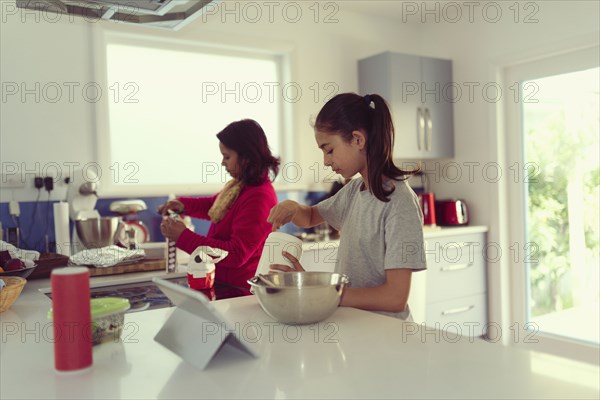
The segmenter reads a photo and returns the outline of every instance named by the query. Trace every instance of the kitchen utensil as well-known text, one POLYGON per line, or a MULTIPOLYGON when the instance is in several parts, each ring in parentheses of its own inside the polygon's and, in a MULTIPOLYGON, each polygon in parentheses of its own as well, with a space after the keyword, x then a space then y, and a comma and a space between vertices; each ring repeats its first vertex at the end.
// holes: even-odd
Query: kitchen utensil
POLYGON ((423 217, 423 226, 435 226, 437 222, 436 217, 435 202, 435 198, 434 193, 431 192, 427 193, 421 193, 417 195, 420 201, 423 217))
POLYGON ((76 220, 75 224, 77 235, 82 244, 87 248, 99 248, 108 246, 114 244, 117 236, 122 226, 120 217, 101 217, 99 218, 95 218, 76 220))
POLYGON ((467 205, 463 200, 453 199, 435 200, 437 223, 444 226, 465 225, 469 222, 467 205))
POLYGON ((266 286, 274 288, 275 287, 276 287, 274 283, 269 280, 268 278, 261 274, 259 274, 255 276, 260 282, 265 284, 266 286))
POLYGON ((345 275, 337 273, 321 272, 289 272, 270 274, 268 278, 272 285, 267 285, 257 275, 248 281, 260 304, 264 311, 279 322, 287 324, 308 324, 322 321, 331 315, 338 306, 345 287, 350 283, 349 278, 345 275))
POLYGON ((22 291, 27 281, 26 279, 20 277, 14 276, 2 276, 1 278, 4 282, 6 286, 0 289, 0 313, 8 310, 17 299, 22 291))

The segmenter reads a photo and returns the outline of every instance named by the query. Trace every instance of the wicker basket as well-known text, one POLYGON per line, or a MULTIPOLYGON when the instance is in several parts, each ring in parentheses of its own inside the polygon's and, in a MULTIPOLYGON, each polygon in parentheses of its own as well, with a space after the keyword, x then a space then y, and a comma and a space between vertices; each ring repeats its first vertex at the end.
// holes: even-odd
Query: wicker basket
POLYGON ((27 280, 23 278, 14 276, 7 276, 2 278, 6 285, 4 288, 0 289, 0 313, 6 311, 16 301, 20 294, 27 280))

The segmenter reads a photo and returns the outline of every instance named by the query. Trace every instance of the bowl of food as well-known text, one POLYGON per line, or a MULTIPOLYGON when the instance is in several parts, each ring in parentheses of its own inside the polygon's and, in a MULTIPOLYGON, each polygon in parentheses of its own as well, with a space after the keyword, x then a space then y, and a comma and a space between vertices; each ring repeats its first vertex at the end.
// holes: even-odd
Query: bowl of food
POLYGON ((22 291, 27 281, 23 278, 16 276, 4 276, 0 278, 5 285, 0 285, 0 313, 8 310, 17 299, 22 291))
POLYGON ((10 276, 17 276, 22 278, 26 278, 36 269, 36 265, 33 261, 29 260, 24 260, 17 258, 11 258, 9 251, 0 251, 0 278, 10 276))
POLYGON ((75 226, 78 238, 86 248, 100 248, 115 244, 122 225, 120 217, 102 217, 100 218, 93 218, 77 220, 75 222, 75 226))
POLYGON ((279 322, 287 324, 307 324, 319 322, 329 317, 338 307, 342 297, 344 289, 350 284, 349 278, 344 274, 325 272, 314 272, 278 272, 256 276, 248 281, 261 306, 266 313, 279 322))
MULTIPOLYGON (((124 322, 124 315, 126 311, 130 309, 129 299, 112 297, 103 297, 101 298, 94 298, 90 300, 91 310, 91 338, 94 345, 100 344, 104 342, 117 341, 121 338, 124 322)), ((51 308, 48 313, 48 319, 53 319, 53 311, 51 308)))

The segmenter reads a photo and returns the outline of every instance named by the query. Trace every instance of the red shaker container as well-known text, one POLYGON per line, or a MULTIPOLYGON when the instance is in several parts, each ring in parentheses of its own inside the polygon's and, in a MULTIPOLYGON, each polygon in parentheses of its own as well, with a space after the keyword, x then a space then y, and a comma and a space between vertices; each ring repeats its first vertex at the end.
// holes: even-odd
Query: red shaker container
POLYGON ((51 277, 54 341, 55 369, 60 372, 70 372, 85 369, 92 365, 91 309, 90 302, 90 287, 89 280, 90 274, 87 267, 66 267, 52 270, 51 277))

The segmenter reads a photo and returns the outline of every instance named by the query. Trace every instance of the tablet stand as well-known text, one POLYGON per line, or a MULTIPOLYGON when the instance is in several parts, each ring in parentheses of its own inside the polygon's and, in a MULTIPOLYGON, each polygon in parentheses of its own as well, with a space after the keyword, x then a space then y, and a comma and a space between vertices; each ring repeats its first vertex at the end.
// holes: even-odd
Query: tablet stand
POLYGON ((154 278, 153 280, 177 306, 158 333, 154 339, 189 363, 200 369, 204 369, 213 358, 233 359, 238 358, 242 354, 246 356, 250 355, 256 357, 256 353, 235 335, 235 330, 228 326, 225 320, 201 294, 190 289, 184 288, 173 283, 154 278))

